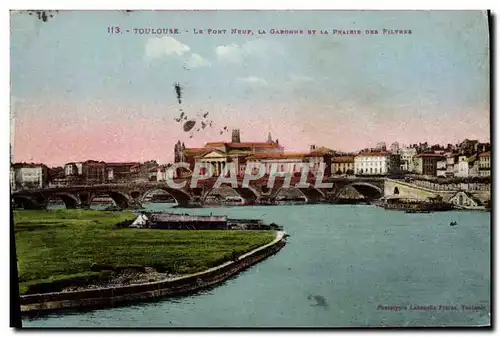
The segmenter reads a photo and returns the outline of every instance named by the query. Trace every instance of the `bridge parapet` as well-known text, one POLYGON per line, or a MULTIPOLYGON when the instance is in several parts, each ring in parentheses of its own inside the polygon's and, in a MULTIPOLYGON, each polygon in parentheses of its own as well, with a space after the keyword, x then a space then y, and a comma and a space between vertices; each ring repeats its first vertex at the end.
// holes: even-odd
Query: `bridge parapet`
MULTIPOLYGON (((192 189, 188 181, 180 178, 173 181, 177 184, 186 182, 183 188, 175 188, 167 182, 136 182, 125 184, 110 184, 80 185, 60 187, 52 187, 41 189, 16 191, 12 193, 12 198, 24 198, 23 200, 37 200, 40 205, 52 197, 63 197, 67 207, 79 207, 88 208, 96 195, 109 195, 120 207, 127 207, 140 204, 146 194, 154 190, 162 190, 174 197, 178 203, 184 205, 196 199, 204 200, 207 194, 213 189, 217 179, 213 178, 199 181, 198 186, 192 189)), ((339 191, 349 186, 357 187, 366 187, 383 192, 384 178, 357 178, 335 177, 324 178, 323 183, 332 184, 327 187, 325 185, 316 187, 316 177, 310 177, 305 181, 310 185, 307 187, 301 186, 301 176, 292 176, 288 186, 284 183, 288 180, 283 177, 275 177, 273 185, 269 187, 269 176, 250 181, 248 186, 244 188, 242 178, 237 179, 237 187, 233 189, 245 199, 254 200, 273 198, 280 189, 287 188, 293 188, 300 189, 311 200, 330 198, 339 191)), ((230 183, 223 183, 222 186, 230 186, 230 183)))

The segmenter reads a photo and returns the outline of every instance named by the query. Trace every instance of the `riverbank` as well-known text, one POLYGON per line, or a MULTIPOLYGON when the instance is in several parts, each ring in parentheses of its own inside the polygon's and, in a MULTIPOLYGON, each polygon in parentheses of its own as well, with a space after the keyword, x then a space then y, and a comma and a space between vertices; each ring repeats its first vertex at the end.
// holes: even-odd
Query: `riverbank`
POLYGON ((280 231, 275 233, 276 235, 273 241, 235 258, 233 261, 229 261, 205 271, 181 277, 152 282, 130 285, 109 287, 93 289, 86 289, 54 293, 25 295, 20 298, 22 314, 26 316, 40 315, 56 311, 75 309, 94 309, 106 307, 113 307, 129 303, 167 296, 177 296, 192 293, 202 289, 214 286, 223 282, 249 267, 281 250, 286 244, 285 238, 286 234, 280 231))
POLYGON ((53 210, 51 211, 14 211, 14 224, 21 295, 43 293, 66 292, 92 287, 98 288, 108 285, 123 285, 170 279, 207 270, 232 259, 236 255, 240 255, 274 241, 275 233, 270 231, 185 231, 163 230, 125 229, 114 230, 113 226, 118 222, 135 219, 134 213, 126 211, 111 212, 86 210, 53 210))

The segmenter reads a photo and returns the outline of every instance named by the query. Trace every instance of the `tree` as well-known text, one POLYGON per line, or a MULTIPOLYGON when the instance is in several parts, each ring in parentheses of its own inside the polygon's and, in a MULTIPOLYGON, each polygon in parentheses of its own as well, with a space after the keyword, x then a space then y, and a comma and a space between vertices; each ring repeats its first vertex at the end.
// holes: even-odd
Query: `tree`
POLYGON ((150 160, 143 163, 143 164, 148 167, 154 167, 159 166, 158 162, 155 160, 150 160))

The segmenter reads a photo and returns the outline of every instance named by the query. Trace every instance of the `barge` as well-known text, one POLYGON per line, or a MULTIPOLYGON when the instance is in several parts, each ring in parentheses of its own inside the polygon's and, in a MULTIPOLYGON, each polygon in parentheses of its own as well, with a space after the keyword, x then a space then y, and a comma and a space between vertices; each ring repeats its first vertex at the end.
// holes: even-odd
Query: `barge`
POLYGON ((282 227, 272 223, 268 225, 259 219, 231 219, 226 216, 221 216, 211 215, 207 216, 203 215, 195 215, 161 212, 143 212, 130 224, 123 227, 136 228, 161 229, 188 230, 233 230, 237 229, 244 230, 282 230, 282 227))
POLYGON ((439 196, 434 198, 429 198, 426 200, 415 199, 401 198, 390 198, 376 204, 377 206, 382 207, 387 210, 397 210, 404 211, 407 213, 427 213, 441 211, 449 211, 455 209, 451 203, 444 202, 439 196))

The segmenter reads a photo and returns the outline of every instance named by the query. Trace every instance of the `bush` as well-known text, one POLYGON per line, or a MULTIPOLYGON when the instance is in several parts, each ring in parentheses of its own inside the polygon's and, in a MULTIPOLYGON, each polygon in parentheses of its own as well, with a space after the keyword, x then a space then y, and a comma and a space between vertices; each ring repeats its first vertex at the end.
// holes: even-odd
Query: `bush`
POLYGON ((128 228, 134 221, 135 220, 127 220, 120 222, 114 225, 113 228, 116 229, 128 228))
POLYGON ((99 272, 88 272, 69 275, 56 276, 46 279, 29 281, 20 284, 20 294, 32 294, 41 293, 60 292, 65 288, 71 286, 82 286, 94 283, 109 281, 115 274, 111 271, 103 271, 99 272))

